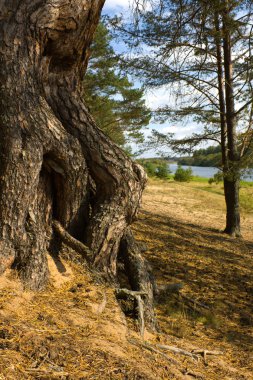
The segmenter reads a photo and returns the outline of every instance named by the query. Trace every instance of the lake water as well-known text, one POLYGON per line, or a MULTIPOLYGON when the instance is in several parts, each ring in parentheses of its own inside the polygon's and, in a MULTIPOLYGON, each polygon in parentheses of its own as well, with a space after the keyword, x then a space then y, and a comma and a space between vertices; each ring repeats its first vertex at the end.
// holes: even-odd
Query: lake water
MULTIPOLYGON (((219 171, 217 168, 213 167, 207 167, 191 166, 193 173, 194 176, 197 176, 206 178, 210 178, 214 176, 214 174, 218 172, 219 171)), ((243 175, 243 180, 248 181, 253 181, 253 169, 251 169, 249 173, 243 175)), ((174 174, 176 172, 177 168, 177 164, 169 164, 170 171, 174 174)), ((189 168, 189 166, 183 165, 182 164, 182 168, 185 169, 189 168)))

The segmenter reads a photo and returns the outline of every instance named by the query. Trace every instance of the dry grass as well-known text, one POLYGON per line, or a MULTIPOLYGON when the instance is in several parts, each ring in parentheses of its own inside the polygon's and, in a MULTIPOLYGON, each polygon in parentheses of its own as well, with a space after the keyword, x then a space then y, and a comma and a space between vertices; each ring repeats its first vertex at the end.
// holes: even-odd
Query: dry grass
POLYGON ((209 309, 193 308, 184 298, 174 294, 169 295, 163 304, 156 305, 162 330, 166 335, 175 336, 175 343, 179 346, 201 347, 208 349, 219 349, 225 352, 224 357, 214 359, 202 373, 204 379, 251 379, 253 371, 253 309, 252 305, 253 291, 253 213, 243 213, 242 222, 242 232, 245 240, 236 240, 221 233, 225 219, 224 215, 225 207, 223 197, 219 194, 211 193, 197 183, 181 184, 173 182, 165 182, 152 180, 149 185, 144 195, 143 206, 138 223, 135 226, 135 232, 138 239, 145 242, 148 246, 148 258, 154 268, 156 280, 162 285, 170 283, 179 283, 183 285, 182 294, 207 306, 209 309))
POLYGON ((51 281, 46 291, 35 293, 25 291, 13 272, 9 272, 0 279, 0 380, 39 379, 43 380, 58 379, 72 380, 81 379, 120 379, 139 380, 164 379, 247 380, 252 379, 253 362, 252 307, 253 284, 252 267, 252 214, 243 214, 243 225, 244 241, 239 241, 223 236, 219 231, 224 225, 224 201, 220 195, 199 189, 196 184, 165 183, 157 181, 150 183, 145 193, 140 219, 134 226, 136 237, 148 245, 147 256, 153 266, 158 284, 183 283, 182 295, 175 293, 168 294, 157 306, 156 310, 161 330, 158 334, 145 333, 145 339, 153 344, 160 343, 176 346, 190 351, 196 349, 221 350, 225 355, 194 361, 190 358, 169 353, 170 361, 155 353, 131 344, 133 338, 140 341, 137 332, 138 328, 132 323, 127 324, 115 300, 113 288, 100 282, 78 263, 72 264, 65 258, 76 254, 71 251, 63 251, 60 261, 49 258, 51 281), (187 296, 207 305, 208 309, 194 310, 183 296, 187 296), (100 314, 100 306, 106 298, 106 308, 100 314))

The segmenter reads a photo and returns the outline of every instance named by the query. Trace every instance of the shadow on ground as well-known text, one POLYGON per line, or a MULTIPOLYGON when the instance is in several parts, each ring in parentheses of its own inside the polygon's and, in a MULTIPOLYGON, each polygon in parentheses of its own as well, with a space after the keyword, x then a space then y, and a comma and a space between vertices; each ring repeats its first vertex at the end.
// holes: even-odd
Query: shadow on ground
POLYGON ((180 336, 177 331, 179 322, 185 319, 185 334, 194 334, 195 329, 200 330, 209 337, 213 335, 221 341, 225 341, 247 352, 253 349, 253 338, 252 334, 253 320, 253 246, 252 242, 231 238, 214 229, 187 223, 169 217, 165 217, 152 212, 142 211, 139 220, 135 225, 136 237, 148 245, 147 258, 153 267, 155 276, 158 284, 179 283, 183 284, 182 294, 193 300, 208 306, 208 311, 204 312, 190 308, 177 296, 173 295, 168 298, 167 305, 158 305, 158 310, 163 326, 169 333, 173 333, 173 326, 175 327, 176 335, 180 336))

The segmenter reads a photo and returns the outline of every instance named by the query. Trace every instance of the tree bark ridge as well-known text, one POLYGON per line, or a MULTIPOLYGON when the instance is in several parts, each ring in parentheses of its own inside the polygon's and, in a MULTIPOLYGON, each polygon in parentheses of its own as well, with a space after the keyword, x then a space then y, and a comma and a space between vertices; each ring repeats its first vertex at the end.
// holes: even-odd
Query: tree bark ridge
POLYGON ((112 143, 96 125, 82 99, 81 84, 86 68, 89 55, 89 47, 105 0, 74 0, 70 2, 65 0, 50 1, 34 0, 0 0, 0 111, 1 115, 0 124, 0 272, 14 264, 25 283, 32 289, 40 289, 46 284, 48 275, 46 253, 54 236, 52 232, 52 223, 54 219, 76 239, 86 244, 93 254, 93 265, 115 279, 117 256, 121 239, 126 229, 134 219, 140 204, 142 191, 146 182, 144 171, 127 157, 122 150, 112 143))

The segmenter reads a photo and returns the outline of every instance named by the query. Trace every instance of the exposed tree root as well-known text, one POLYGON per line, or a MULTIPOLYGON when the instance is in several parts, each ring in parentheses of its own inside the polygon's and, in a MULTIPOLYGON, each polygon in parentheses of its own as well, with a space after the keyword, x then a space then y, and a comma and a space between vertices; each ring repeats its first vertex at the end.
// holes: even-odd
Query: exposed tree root
MULTIPOLYGON (((172 358, 165 354, 162 350, 170 351, 171 352, 189 357, 195 361, 197 361, 200 359, 199 355, 203 356, 204 361, 206 364, 206 356, 209 355, 221 355, 224 353, 220 351, 198 350, 199 349, 193 350, 191 352, 177 347, 165 345, 158 345, 154 346, 148 342, 143 342, 138 341, 135 339, 131 338, 130 340, 129 338, 129 343, 133 344, 155 353, 161 356, 171 363, 175 364, 179 367, 180 367, 180 363, 176 360, 172 358)), ((191 373, 187 372, 186 374, 185 370, 181 370, 182 373, 186 375, 191 373)), ((197 378, 199 376, 192 373, 191 372, 192 376, 193 376, 197 378)))
MULTIPOLYGON (((123 261, 124 265, 125 271, 128 277, 130 286, 135 293, 135 297, 137 295, 141 296, 141 300, 143 301, 143 311, 145 322, 151 329, 155 330, 157 325, 155 316, 154 311, 154 295, 155 283, 153 278, 149 267, 146 261, 141 254, 138 244, 135 240, 132 233, 131 229, 127 228, 123 237, 121 241, 119 254, 119 258, 123 261), (138 293, 135 292, 142 292, 138 293)), ((138 306, 141 310, 138 314, 142 313, 142 307, 140 306, 141 302, 139 300, 139 306, 138 306)))
POLYGON ((180 365, 180 363, 174 359, 171 358, 165 354, 161 351, 154 347, 150 344, 146 342, 140 342, 135 339, 131 339, 133 338, 129 339, 129 343, 133 344, 137 346, 145 349, 155 353, 158 354, 163 357, 169 362, 174 364, 178 366, 180 365))
POLYGON ((147 294, 144 292, 137 291, 133 291, 126 289, 122 289, 122 288, 116 290, 116 297, 119 299, 127 299, 131 298, 136 301, 137 307, 138 316, 139 328, 141 337, 145 336, 144 335, 145 326, 144 309, 144 302, 142 298, 142 295, 144 298, 147 294))
POLYGON ((197 355, 197 353, 193 353, 176 347, 166 345, 162 345, 158 344, 157 347, 163 350, 170 351, 174 353, 177 353, 182 355, 187 356, 195 360, 197 360, 200 358, 197 355))
POLYGON ((88 261, 90 261, 92 256, 92 253, 87 246, 69 234, 57 220, 53 220, 53 226, 55 230, 64 243, 76 251, 88 261))
MULTIPOLYGON (((129 278, 129 282, 134 283, 136 287, 145 290, 135 290, 123 289, 121 288, 116 290, 116 295, 118 299, 131 299, 135 301, 137 310, 140 334, 143 338, 145 327, 145 319, 147 319, 146 323, 149 327, 151 322, 154 327, 153 304, 153 291, 149 274, 147 269, 147 265, 145 261, 142 257, 139 251, 138 245, 135 241, 130 229, 128 229, 128 236, 124 238, 127 239, 125 254, 125 263, 127 260, 127 264, 125 268, 126 274, 129 278)), ((68 246, 78 253, 89 263, 91 263, 92 253, 88 247, 70 235, 58 221, 54 220, 52 225, 62 241, 68 246)), ((106 304, 106 295, 103 301, 99 307, 98 313, 102 313, 106 304)))

